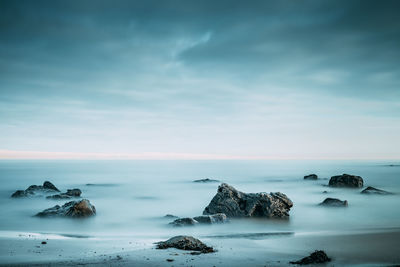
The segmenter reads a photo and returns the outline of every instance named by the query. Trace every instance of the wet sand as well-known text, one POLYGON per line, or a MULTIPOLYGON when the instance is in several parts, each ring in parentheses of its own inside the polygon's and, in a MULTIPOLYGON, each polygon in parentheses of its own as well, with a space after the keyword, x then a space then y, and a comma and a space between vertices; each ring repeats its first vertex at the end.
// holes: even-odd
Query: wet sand
POLYGON ((296 260, 308 255, 316 249, 324 249, 332 261, 324 266, 388 266, 400 264, 400 229, 379 229, 372 231, 362 231, 355 233, 305 233, 256 239, 230 237, 226 238, 199 238, 204 242, 215 247, 219 251, 210 254, 192 255, 188 252, 175 249, 157 250, 152 243, 160 240, 136 241, 132 238, 101 239, 87 238, 43 239, 43 237, 32 237, 4 238, 0 239, 0 261, 2 266, 73 266, 77 265, 92 266, 231 266, 292 266, 289 261, 296 260), (40 244, 44 239, 48 243, 44 245, 40 244))

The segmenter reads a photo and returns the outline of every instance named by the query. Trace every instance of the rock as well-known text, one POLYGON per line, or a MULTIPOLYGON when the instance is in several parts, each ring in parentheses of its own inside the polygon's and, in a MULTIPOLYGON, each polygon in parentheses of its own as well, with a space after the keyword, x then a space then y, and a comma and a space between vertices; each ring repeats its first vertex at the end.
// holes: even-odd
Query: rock
POLYGON ((343 187, 358 188, 363 187, 363 179, 359 176, 351 175, 347 174, 343 174, 343 175, 332 176, 329 181, 329 186, 334 187, 343 187))
POLYGON ((329 192, 327 191, 323 191, 324 194, 327 194, 329 192))
POLYGON ((78 201, 71 201, 66 203, 62 206, 57 205, 51 208, 45 210, 36 214, 36 216, 41 217, 62 217, 81 218, 93 216, 96 214, 96 210, 94 206, 92 205, 91 204, 89 200, 85 199, 78 201))
POLYGON ((293 205, 292 201, 284 194, 279 192, 275 193, 244 193, 237 190, 231 186, 223 182, 218 188, 217 193, 203 212, 203 215, 211 215, 219 213, 223 213, 229 217, 255 217, 278 218, 288 218, 290 209, 293 205))
POLYGON ((372 187, 369 186, 360 193, 365 194, 371 194, 388 195, 393 194, 393 193, 379 189, 372 187))
POLYGON ((339 207, 347 207, 348 205, 347 199, 343 201, 335 198, 326 198, 323 202, 318 205, 320 205, 324 206, 339 207))
POLYGON ((67 192, 54 195, 48 196, 45 198, 54 199, 69 199, 75 197, 80 197, 81 193, 82 193, 80 189, 68 189, 67 192))
POLYGON ((48 243, 46 241, 42 241, 41 244, 43 245, 48 243))
POLYGON ((223 213, 219 213, 217 214, 209 215, 205 215, 199 216, 192 218, 201 224, 212 224, 221 223, 225 223, 228 221, 227 216, 223 213))
POLYGON ((177 219, 170 223, 171 225, 176 226, 192 226, 197 224, 200 223, 192 218, 186 217, 188 218, 181 218, 177 219))
POLYGON ((47 181, 46 181, 42 184, 44 185, 33 185, 29 186, 26 190, 18 190, 10 196, 14 198, 31 196, 35 195, 39 193, 46 193, 44 194, 51 193, 60 192, 51 182, 47 181))
POLYGON ((315 174, 311 174, 304 176, 304 179, 313 180, 317 180, 318 178, 319 177, 315 174))
POLYGON ((173 259, 166 259, 167 262, 173 262, 175 260, 173 259))
POLYGON ((193 182, 200 183, 208 183, 219 182, 221 181, 217 180, 207 178, 205 179, 194 180, 193 182))
POLYGON ((305 265, 312 264, 325 263, 331 261, 331 259, 327 256, 325 252, 321 250, 316 250, 316 251, 310 254, 310 256, 305 257, 302 259, 298 261, 292 262, 289 263, 293 264, 305 265))
POLYGON ((162 241, 157 243, 157 249, 178 248, 176 249, 187 250, 198 251, 204 253, 208 253, 215 252, 213 248, 206 245, 199 240, 191 236, 176 236, 171 238, 166 241, 162 241))
POLYGON ((164 218, 175 219, 175 218, 179 218, 180 217, 170 214, 168 214, 164 216, 164 218))

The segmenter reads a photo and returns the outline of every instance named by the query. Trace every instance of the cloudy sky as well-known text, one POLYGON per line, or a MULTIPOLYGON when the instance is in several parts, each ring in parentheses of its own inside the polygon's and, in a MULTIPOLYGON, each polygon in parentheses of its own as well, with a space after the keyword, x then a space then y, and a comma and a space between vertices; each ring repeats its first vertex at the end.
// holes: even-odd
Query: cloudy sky
POLYGON ((400 1, 218 1, 214 0, 196 1, 6 1, 0 0, 0 158, 116 158, 231 158, 400 159, 400 1))

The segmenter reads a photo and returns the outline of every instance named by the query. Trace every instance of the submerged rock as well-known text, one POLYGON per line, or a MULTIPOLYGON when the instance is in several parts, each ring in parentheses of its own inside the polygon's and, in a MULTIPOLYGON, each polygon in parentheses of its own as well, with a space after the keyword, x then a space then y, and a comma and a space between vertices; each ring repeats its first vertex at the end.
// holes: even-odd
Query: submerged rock
POLYGON ((226 223, 228 220, 227 216, 223 213, 219 213, 217 214, 209 215, 205 215, 199 216, 192 218, 202 224, 213 224, 222 223, 226 223))
POLYGON ((45 210, 36 214, 36 216, 41 217, 62 217, 81 218, 93 216, 97 213, 96 212, 95 206, 92 205, 89 200, 85 199, 78 201, 71 201, 66 203, 62 206, 57 205, 51 208, 45 210))
POLYGON ((324 206, 339 207, 347 207, 348 205, 348 201, 346 200, 343 201, 339 199, 335 198, 326 198, 323 202, 318 205, 320 205, 324 206))
POLYGON ((171 225, 176 226, 192 226, 197 224, 200 223, 192 218, 186 217, 188 218, 181 218, 177 219, 170 223, 171 225))
POLYGON ((164 218, 175 219, 180 217, 171 214, 166 214, 164 217, 164 218))
POLYGON ((300 260, 292 262, 289 263, 293 264, 305 265, 312 264, 325 263, 331 261, 331 259, 327 256, 325 252, 321 250, 316 250, 316 251, 312 253, 308 256, 303 258, 300 260))
POLYGON ((54 195, 48 196, 45 198, 54 199, 69 199, 75 197, 80 197, 81 193, 82 193, 80 189, 68 189, 67 192, 54 195))
POLYGON ((329 186, 334 187, 343 187, 358 188, 363 187, 363 181, 362 177, 353 175, 345 174, 342 175, 332 176, 329 181, 329 186))
POLYGON ((365 194, 371 194, 388 195, 393 194, 393 193, 379 189, 369 186, 360 193, 365 194))
POLYGON ((208 183, 219 182, 221 181, 217 180, 207 178, 205 179, 194 180, 193 182, 200 183, 208 183))
POLYGON ((311 174, 304 176, 304 179, 313 180, 317 180, 318 178, 319 177, 315 174, 311 174))
POLYGON ((204 215, 211 215, 219 213, 223 213, 230 217, 255 217, 278 218, 288 218, 290 209, 293 205, 292 201, 284 194, 279 192, 273 193, 244 193, 237 190, 231 186, 223 182, 218 188, 217 194, 213 198, 210 203, 203 212, 204 215))
POLYGON ((198 251, 202 253, 210 253, 215 252, 213 248, 206 245, 204 243, 197 239, 191 236, 176 236, 171 238, 166 241, 157 242, 157 249, 178 248, 176 249, 187 250, 198 251))
POLYGON ((44 185, 33 185, 29 186, 26 190, 18 190, 11 195, 11 197, 16 198, 21 197, 25 197, 32 196, 38 194, 44 194, 51 193, 60 192, 51 182, 47 181, 46 181, 42 184, 44 185))

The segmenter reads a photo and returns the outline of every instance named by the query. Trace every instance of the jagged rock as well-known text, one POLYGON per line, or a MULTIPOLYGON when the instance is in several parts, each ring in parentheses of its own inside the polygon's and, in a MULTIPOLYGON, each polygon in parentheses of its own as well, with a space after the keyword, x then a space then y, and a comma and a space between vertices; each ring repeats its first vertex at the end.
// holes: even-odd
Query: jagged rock
POLYGON ((205 179, 194 180, 193 182, 200 183, 208 183, 219 182, 221 181, 217 180, 207 178, 205 179))
POLYGON ((362 177, 353 175, 345 174, 342 175, 332 176, 329 181, 329 186, 334 187, 343 187, 358 188, 363 187, 363 181, 362 177))
POLYGON ((313 180, 317 180, 318 178, 319 177, 315 174, 311 174, 304 176, 304 179, 313 180))
POLYGON ((347 207, 348 205, 348 201, 346 200, 343 201, 339 199, 335 198, 326 198, 323 202, 318 205, 320 205, 324 206, 339 207, 347 207))
POLYGON ((223 213, 230 217, 255 217, 278 218, 288 218, 290 209, 293 205, 292 201, 284 194, 279 192, 273 193, 244 193, 237 190, 231 186, 223 182, 218 188, 217 193, 203 212, 203 215, 211 215, 219 213, 223 213))
POLYGON ((217 214, 209 215, 205 215, 199 216, 192 218, 201 224, 211 224, 222 223, 226 223, 228 220, 227 216, 223 213, 219 213, 217 214))
POLYGON ((54 199, 69 199, 75 197, 80 197, 81 193, 82 193, 80 189, 68 189, 67 192, 54 195, 48 196, 45 198, 54 199))
POLYGON ((157 249, 178 248, 176 249, 187 250, 198 251, 204 253, 208 253, 215 252, 213 248, 206 245, 204 243, 197 239, 191 236, 176 236, 171 238, 166 241, 157 242, 157 249))
POLYGON ((171 225, 176 226, 192 226, 197 224, 200 223, 192 218, 186 217, 188 218, 181 218, 177 219, 170 223, 171 225))
POLYGON ((45 210, 36 214, 36 216, 41 217, 62 217, 81 218, 88 217, 92 216, 96 214, 96 210, 94 206, 92 205, 91 204, 89 200, 85 199, 78 201, 71 201, 66 203, 62 206, 57 205, 51 208, 45 210))
POLYGON ((14 198, 31 196, 38 194, 46 194, 51 193, 60 192, 51 182, 47 181, 46 181, 42 184, 44 185, 33 185, 29 186, 26 190, 18 190, 10 196, 14 198))
POLYGON ((323 263, 331 261, 331 259, 327 256, 325 252, 321 250, 316 250, 316 251, 310 254, 310 256, 305 257, 302 259, 298 261, 290 262, 292 264, 304 265, 313 264, 323 263))
POLYGON ((365 194, 371 194, 388 195, 393 194, 393 193, 379 189, 369 186, 360 193, 365 194))

